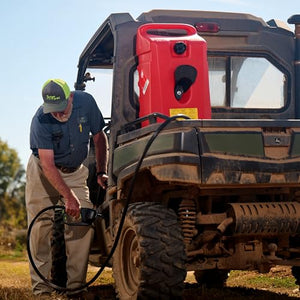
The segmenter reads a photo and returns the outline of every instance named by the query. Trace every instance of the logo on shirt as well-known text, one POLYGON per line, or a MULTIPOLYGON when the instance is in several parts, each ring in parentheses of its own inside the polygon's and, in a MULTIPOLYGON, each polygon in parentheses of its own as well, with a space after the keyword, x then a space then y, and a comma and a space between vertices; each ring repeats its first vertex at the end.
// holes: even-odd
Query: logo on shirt
POLYGON ((87 123, 87 117, 86 116, 82 116, 78 118, 78 123, 82 124, 83 123, 87 123))

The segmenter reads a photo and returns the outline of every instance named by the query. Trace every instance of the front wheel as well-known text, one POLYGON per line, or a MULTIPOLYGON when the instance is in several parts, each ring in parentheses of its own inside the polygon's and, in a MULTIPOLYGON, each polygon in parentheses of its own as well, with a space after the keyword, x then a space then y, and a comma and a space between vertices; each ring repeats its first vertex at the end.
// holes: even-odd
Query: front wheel
POLYGON ((184 285, 183 286, 186 275, 185 262, 185 254, 183 238, 176 214, 171 210, 157 203, 136 203, 129 206, 118 244, 113 259, 113 274, 116 284, 116 288, 118 296, 121 300, 144 299, 175 299, 181 297, 184 285))
POLYGON ((300 286, 300 267, 296 266, 293 266, 292 269, 292 273, 296 280, 295 283, 300 286))

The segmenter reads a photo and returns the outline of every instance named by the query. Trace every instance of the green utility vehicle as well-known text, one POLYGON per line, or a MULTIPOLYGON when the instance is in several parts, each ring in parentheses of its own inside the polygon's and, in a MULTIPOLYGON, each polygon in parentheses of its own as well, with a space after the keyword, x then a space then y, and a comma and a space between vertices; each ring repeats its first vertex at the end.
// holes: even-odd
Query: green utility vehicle
POLYGON ((110 262, 119 299, 175 299, 181 295, 187 271, 193 271, 198 282, 209 287, 219 287, 224 284, 230 270, 256 270, 267 273, 273 265, 291 266, 297 283, 300 283, 300 47, 300 15, 295 15, 288 19, 289 25, 276 20, 265 21, 250 14, 200 11, 154 10, 141 14, 136 20, 128 13, 113 14, 108 17, 88 43, 79 59, 76 89, 91 92, 101 107, 110 106, 111 112, 106 131, 109 138, 109 180, 107 189, 100 198, 96 188, 92 146, 89 158, 91 197, 103 217, 97 219, 90 259, 96 265, 103 265, 117 239, 118 245, 110 262), (149 55, 144 68, 152 69, 148 82, 140 68, 142 59, 137 50, 139 29, 147 24, 156 25, 148 33, 154 40, 143 48, 149 55), (190 42, 187 35, 173 25, 178 24, 194 28, 202 46, 199 51, 200 67, 193 67, 197 62, 194 49, 198 47, 197 38, 190 42), (209 105, 209 113, 200 118, 194 114, 195 107, 189 107, 189 96, 198 104, 196 111, 202 111, 202 105, 209 105), (154 67, 161 56, 159 38, 170 45, 170 56, 164 51, 165 59, 154 67), (193 54, 192 61, 180 62, 179 70, 176 62, 186 50, 193 54), (170 105, 166 111, 158 111, 151 108, 162 103, 170 105), (160 70, 170 65, 170 76, 160 76, 160 70), (205 94, 193 92, 197 83, 201 82, 205 94), (151 105, 141 102, 149 87, 153 93, 146 99, 151 105), (105 97, 107 88, 111 89, 110 105, 105 97), (166 92, 169 88, 170 96, 160 97, 157 91, 166 92), (141 115, 141 106, 147 106, 149 114, 141 115), (173 99, 177 105, 175 111, 171 108, 173 99), (150 86, 158 77, 157 86, 150 86), (171 31, 166 29, 166 24, 171 24, 171 31), (178 88, 178 82, 184 83, 178 88))

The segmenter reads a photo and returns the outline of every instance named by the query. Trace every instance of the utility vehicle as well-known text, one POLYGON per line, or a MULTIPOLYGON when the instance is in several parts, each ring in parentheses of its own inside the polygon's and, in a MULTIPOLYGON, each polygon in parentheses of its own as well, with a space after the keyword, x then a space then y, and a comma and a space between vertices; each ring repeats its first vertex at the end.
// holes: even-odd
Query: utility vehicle
POLYGON ((155 10, 141 14, 136 20, 128 13, 110 14, 87 44, 79 59, 76 89, 91 92, 101 107, 106 106, 104 93, 108 86, 111 90, 111 112, 106 131, 109 138, 108 190, 99 197, 96 186, 92 146, 88 162, 90 169, 89 185, 92 199, 103 217, 97 219, 90 261, 97 265, 102 265, 117 239, 117 247, 109 264, 113 270, 118 298, 123 299, 173 299, 180 297, 187 271, 194 271, 197 281, 210 287, 223 286, 230 270, 256 270, 267 273, 274 264, 291 266, 298 285, 300 281, 300 189, 300 14, 289 17, 288 24, 275 20, 266 21, 250 14, 201 11, 155 10), (126 214, 122 224, 122 215, 125 210, 126 214))

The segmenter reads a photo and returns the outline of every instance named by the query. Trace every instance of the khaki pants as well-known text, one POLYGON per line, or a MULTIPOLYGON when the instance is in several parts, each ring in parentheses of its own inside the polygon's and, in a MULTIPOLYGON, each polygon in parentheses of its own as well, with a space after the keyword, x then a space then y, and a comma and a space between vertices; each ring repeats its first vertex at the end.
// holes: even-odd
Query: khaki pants
MULTIPOLYGON (((88 226, 71 226, 65 225, 65 237, 67 261, 66 265, 67 273, 67 287, 72 289, 82 286, 86 281, 86 275, 89 251, 93 234, 93 230, 88 226)), ((51 185, 43 174, 40 164, 39 159, 32 154, 28 162, 26 174, 26 203, 28 218, 28 225, 32 220, 43 208, 54 205, 61 205, 59 194, 51 185)), ((50 240, 53 223, 53 210, 50 210, 41 215, 31 230, 30 245, 32 256, 38 269, 45 278, 49 279, 52 264, 50 240), (41 217, 43 221, 38 221, 41 217)), ((93 206, 89 198, 89 191, 86 182, 88 174, 88 169, 83 165, 76 171, 68 174, 60 172, 65 182, 74 192, 80 201, 81 207, 92 208, 93 206)), ((52 292, 52 290, 35 272, 30 264, 30 271, 33 293, 37 295, 46 292, 52 292)))

